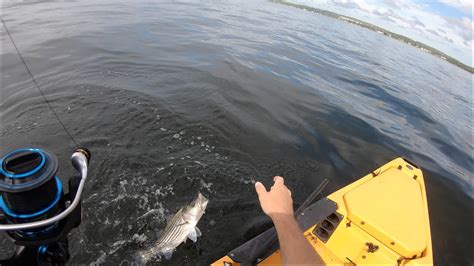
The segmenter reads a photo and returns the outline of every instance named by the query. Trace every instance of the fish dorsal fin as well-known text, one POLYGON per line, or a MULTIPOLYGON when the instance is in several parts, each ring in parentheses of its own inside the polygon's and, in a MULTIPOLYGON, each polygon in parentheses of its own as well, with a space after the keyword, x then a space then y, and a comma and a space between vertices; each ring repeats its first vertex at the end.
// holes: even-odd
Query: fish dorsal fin
POLYGON ((167 224, 172 220, 175 215, 176 214, 169 214, 165 216, 165 219, 167 224))
POLYGON ((159 230, 155 232, 155 236, 158 238, 160 238, 163 234, 164 230, 159 230))
POLYGON ((181 213, 183 208, 179 209, 175 214, 169 214, 167 217, 166 215, 167 225, 172 224, 178 220, 176 219, 179 219, 181 215, 179 214, 181 213))
POLYGON ((197 238, 202 235, 200 230, 196 227, 194 227, 190 232, 188 235, 188 238, 194 242, 197 242, 197 238))

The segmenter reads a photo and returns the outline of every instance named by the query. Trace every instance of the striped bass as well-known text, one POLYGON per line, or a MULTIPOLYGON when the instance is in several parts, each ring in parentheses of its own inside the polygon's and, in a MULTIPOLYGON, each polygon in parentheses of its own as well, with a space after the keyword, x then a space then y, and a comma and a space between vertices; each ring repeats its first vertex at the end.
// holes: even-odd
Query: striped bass
POLYGON ((178 211, 168 223, 165 229, 162 233, 160 237, 150 249, 139 254, 140 257, 143 262, 147 262, 151 259, 157 256, 161 258, 163 255, 166 259, 170 259, 174 250, 188 238, 195 242, 197 241, 197 237, 201 236, 201 232, 196 226, 202 216, 205 212, 208 203, 208 199, 204 197, 200 192, 197 196, 190 204, 183 207, 178 211))

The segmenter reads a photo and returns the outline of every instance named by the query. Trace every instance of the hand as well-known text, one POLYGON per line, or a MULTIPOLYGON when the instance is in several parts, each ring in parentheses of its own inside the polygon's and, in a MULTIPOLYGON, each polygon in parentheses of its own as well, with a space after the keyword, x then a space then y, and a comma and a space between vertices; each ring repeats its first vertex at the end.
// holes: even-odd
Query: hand
POLYGON ((261 207, 265 213, 272 219, 276 216, 287 215, 293 217, 293 204, 291 195, 291 191, 284 185, 284 181, 283 177, 275 176, 274 179, 274 184, 268 193, 264 185, 260 182, 255 183, 256 192, 257 192, 261 207))

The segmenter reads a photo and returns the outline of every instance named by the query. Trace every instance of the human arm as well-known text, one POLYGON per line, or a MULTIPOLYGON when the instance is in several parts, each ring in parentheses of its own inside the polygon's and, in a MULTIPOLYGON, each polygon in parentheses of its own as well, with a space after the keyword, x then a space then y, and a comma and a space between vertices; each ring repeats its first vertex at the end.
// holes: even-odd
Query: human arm
POLYGON ((306 265, 323 265, 324 263, 304 236, 302 231, 294 218, 292 198, 290 190, 284 185, 284 181, 282 177, 276 176, 274 179, 274 184, 268 192, 262 183, 258 182, 255 185, 261 206, 263 210, 272 220, 277 231, 280 247, 283 265, 305 264, 306 265))

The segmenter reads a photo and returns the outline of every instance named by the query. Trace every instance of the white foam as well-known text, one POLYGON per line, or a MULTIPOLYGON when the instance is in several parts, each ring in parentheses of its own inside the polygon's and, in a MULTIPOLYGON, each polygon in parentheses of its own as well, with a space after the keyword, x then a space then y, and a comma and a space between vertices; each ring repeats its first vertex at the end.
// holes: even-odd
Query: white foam
POLYGON ((144 234, 134 234, 132 238, 133 241, 136 241, 142 243, 146 241, 147 240, 147 236, 144 234))
POLYGON ((200 182, 201 188, 205 188, 208 192, 211 192, 211 189, 210 189, 213 184, 214 183, 210 182, 206 183, 203 179, 200 179, 200 182))
POLYGON ((128 180, 122 180, 121 182, 120 180, 120 185, 123 191, 126 191, 125 185, 129 184, 128 183, 128 180))
POLYGON ((119 194, 116 198, 112 199, 111 202, 115 202, 120 201, 126 197, 126 194, 119 194))
POLYGON ((203 167, 206 167, 207 165, 201 162, 196 160, 197 161, 192 161, 197 164, 198 164, 203 167))
POLYGON ((105 261, 106 256, 107 254, 105 252, 101 251, 101 254, 95 261, 91 262, 90 266, 91 265, 99 265, 104 263, 105 261))
MULTIPOLYGON (((125 240, 121 240, 117 241, 112 244, 112 248, 115 248, 120 247, 128 241, 125 240)), ((109 254, 111 253, 110 251, 109 254)))
POLYGON ((168 186, 161 186, 154 191, 155 192, 151 192, 157 197, 162 197, 162 198, 167 196, 168 195, 174 195, 174 193, 173 188, 171 184, 166 185, 168 186))
POLYGON ((146 194, 144 195, 139 196, 139 201, 138 205, 140 209, 149 209, 148 202, 148 197, 146 194))

